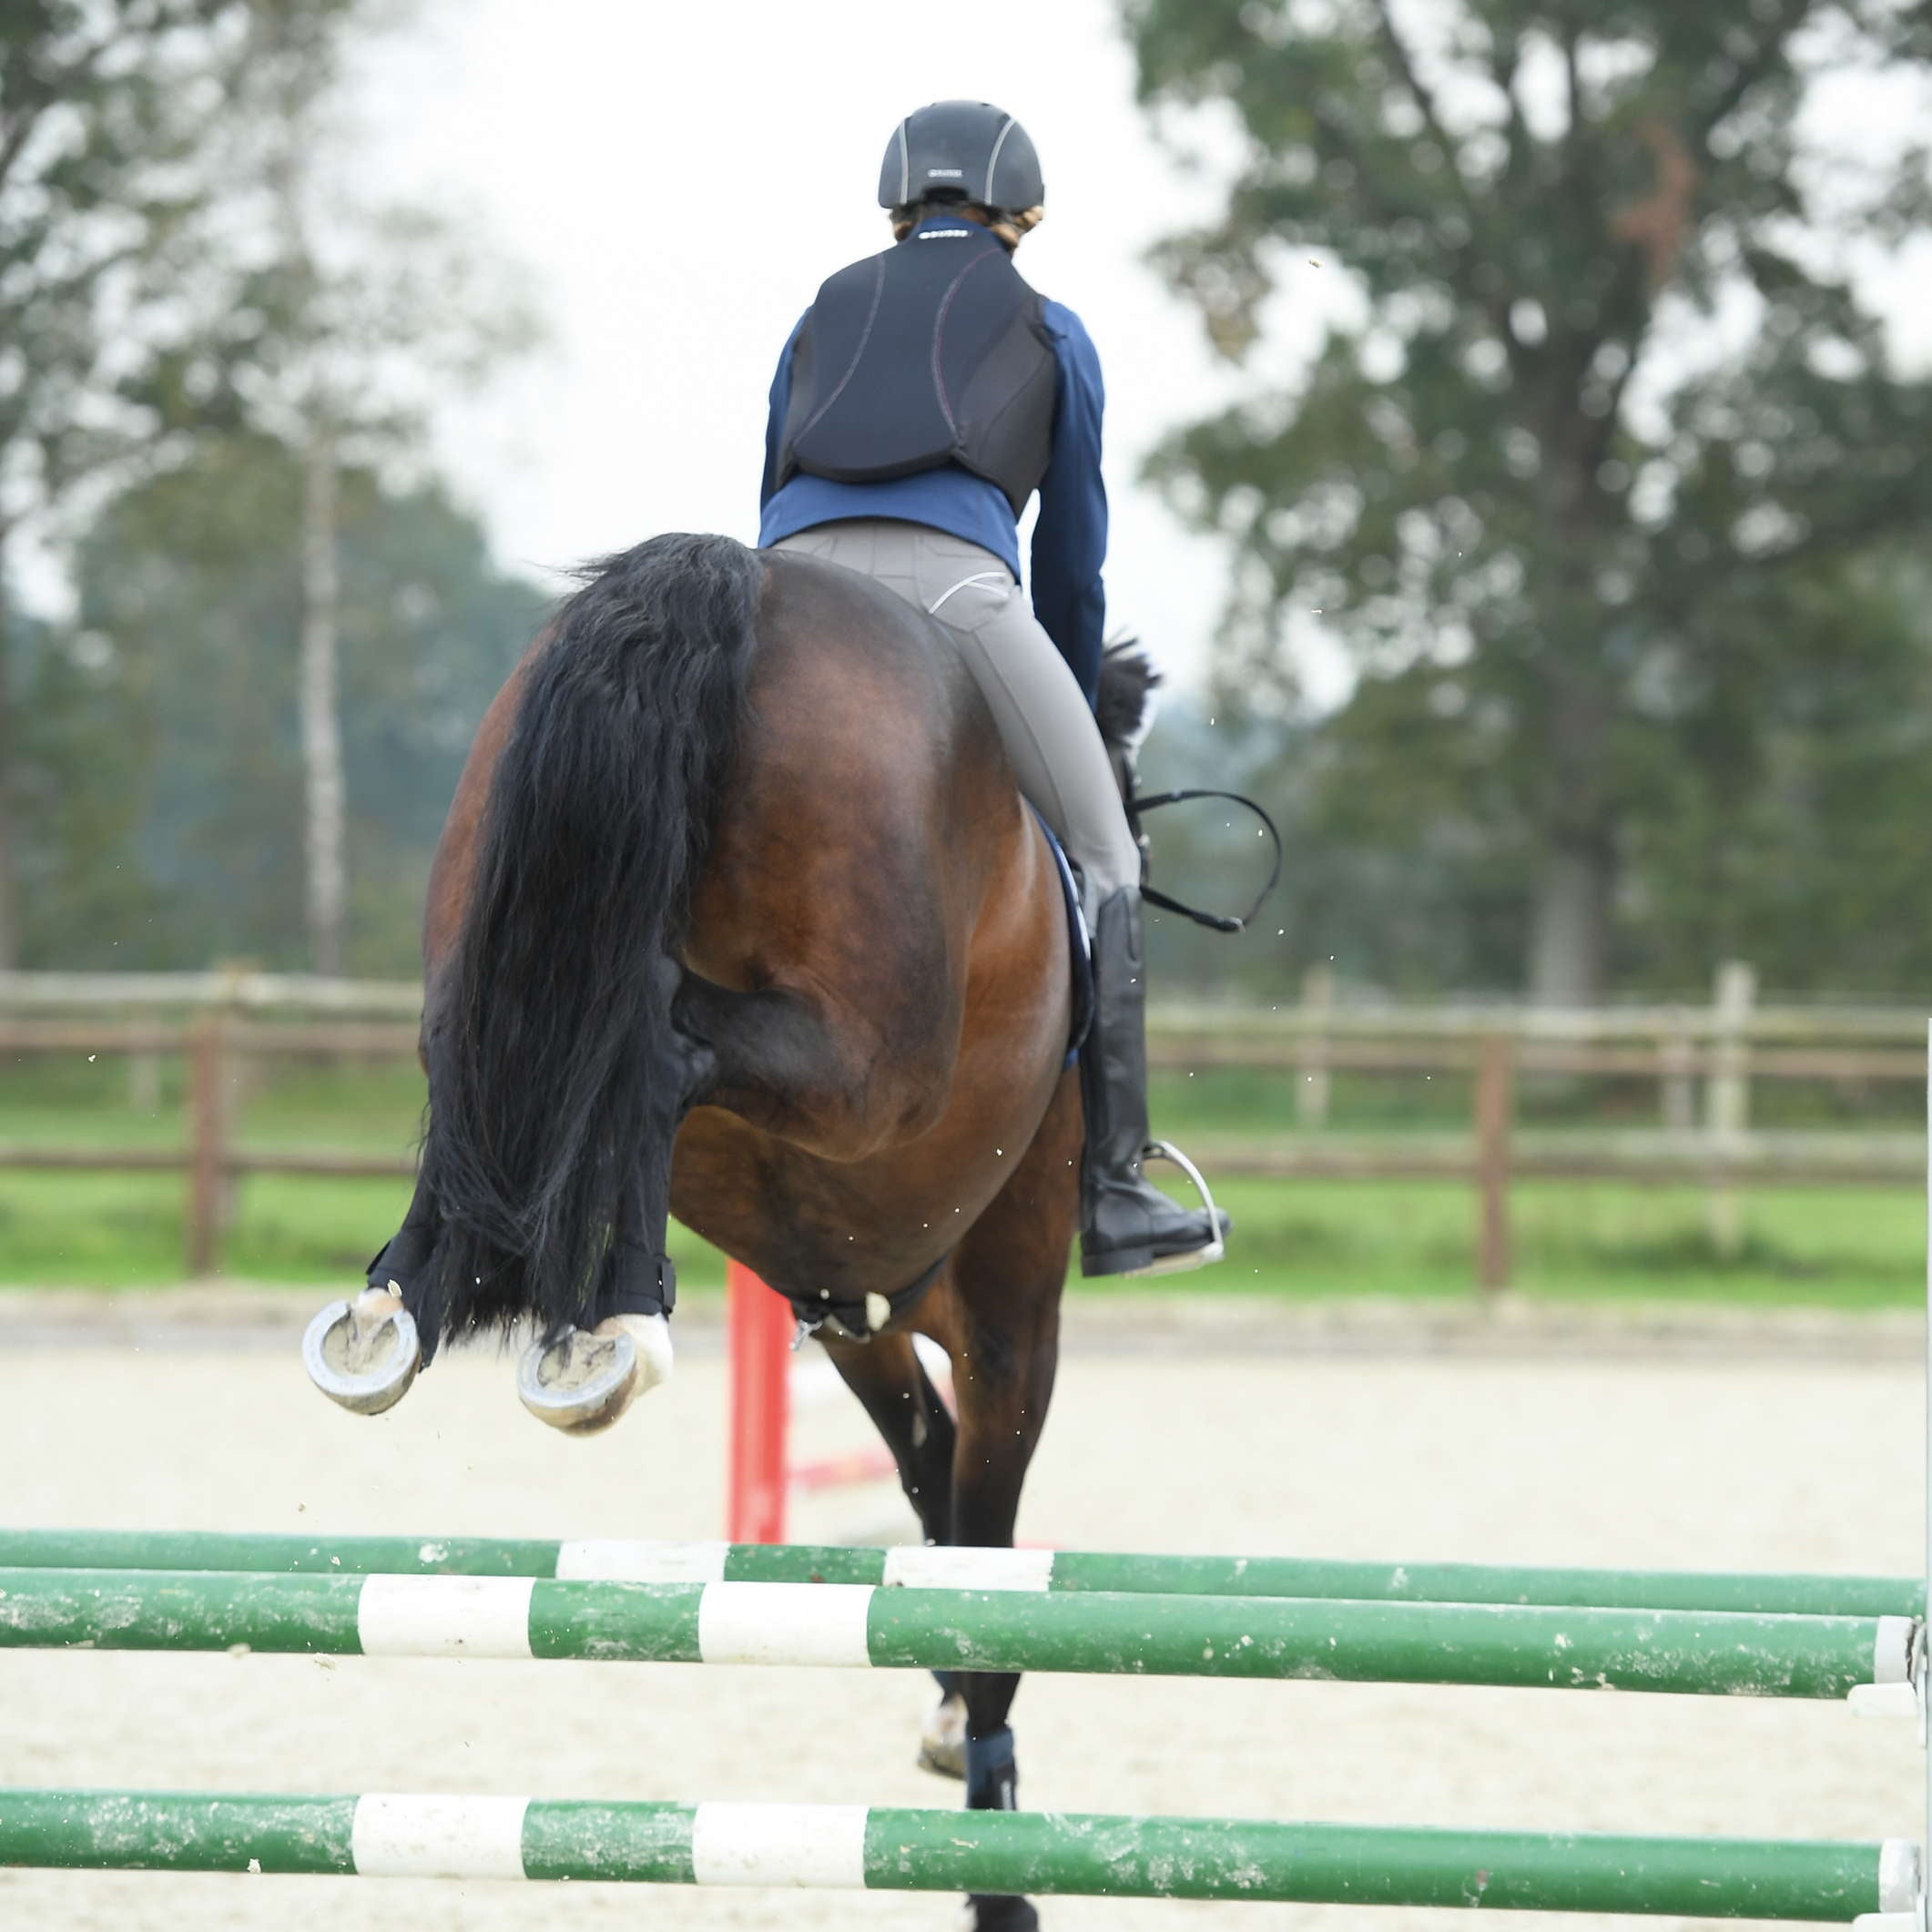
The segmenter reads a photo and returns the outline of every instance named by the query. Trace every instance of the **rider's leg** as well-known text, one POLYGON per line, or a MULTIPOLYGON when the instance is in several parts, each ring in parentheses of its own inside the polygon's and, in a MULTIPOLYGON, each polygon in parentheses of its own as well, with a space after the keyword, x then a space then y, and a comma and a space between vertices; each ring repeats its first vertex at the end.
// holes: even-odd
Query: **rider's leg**
POLYGON ((1222 1233, 1204 1211, 1183 1209, 1145 1179, 1141 1160, 1148 1140, 1139 855, 1096 723, 1079 685, 998 558, 969 544, 911 524, 871 520, 825 525, 781 544, 859 568, 927 609, 953 630, 997 724, 1023 794, 1040 809, 1080 870, 1093 947, 1096 1012, 1081 1063, 1087 1125, 1082 1220, 1083 1268, 1089 1276, 1184 1266, 1212 1249, 1222 1233))

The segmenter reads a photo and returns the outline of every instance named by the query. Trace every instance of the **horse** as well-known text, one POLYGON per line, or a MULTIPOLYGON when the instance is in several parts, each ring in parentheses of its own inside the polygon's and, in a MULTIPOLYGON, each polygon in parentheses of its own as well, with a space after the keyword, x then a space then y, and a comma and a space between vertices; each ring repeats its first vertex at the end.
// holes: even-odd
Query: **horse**
MULTIPOLYGON (((357 1304, 326 1308, 310 1330, 310 1373, 350 1408, 385 1408, 442 1343, 532 1324, 521 1392, 544 1418, 580 1431, 604 1427, 668 1368, 667 1213, 755 1271, 800 1311, 886 1442, 930 1542, 1010 1547, 1023 1481, 1054 1390, 1062 1288, 1075 1225, 1083 1121, 1070 1048, 1076 977, 1059 860, 1016 783, 981 694, 938 621, 844 566, 707 535, 663 535, 593 566, 512 674, 478 727, 432 866, 426 913, 422 1054, 430 1096, 415 1198, 357 1304), (935 1392, 912 1344, 922 1333, 951 1357, 956 1413, 935 1392)), ((1012 1808, 1018 1783, 1009 1719, 1016 1674, 945 1675, 921 1761, 966 1778, 969 1807, 1012 1808)), ((1109 714, 1122 740, 1137 731, 1147 689, 1116 657, 1109 714)), ((977 1932, 1025 1932, 1038 1918, 1024 1898, 974 1896, 977 1932)))

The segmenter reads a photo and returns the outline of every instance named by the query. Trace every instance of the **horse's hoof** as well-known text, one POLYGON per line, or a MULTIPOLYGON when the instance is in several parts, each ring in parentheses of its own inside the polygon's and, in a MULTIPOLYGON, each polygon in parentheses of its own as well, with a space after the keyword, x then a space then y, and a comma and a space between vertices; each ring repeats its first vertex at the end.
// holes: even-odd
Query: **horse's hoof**
POLYGON ((920 1767, 941 1776, 963 1781, 966 1776, 966 1709, 963 1697, 958 1693, 942 1698, 927 1717, 922 1730, 918 1762, 920 1767))
POLYGON ((613 1424, 638 1397, 669 1378, 674 1357, 666 1315, 608 1317, 589 1333, 571 1327, 547 1347, 539 1340, 527 1348, 519 1368, 518 1393, 526 1409, 546 1423, 573 1435, 595 1434, 613 1424))
POLYGON ((384 1288, 367 1287, 351 1301, 339 1300, 325 1307, 309 1325, 302 1345, 303 1363, 312 1382, 333 1401, 354 1413, 375 1416, 390 1408, 408 1392, 421 1366, 422 1353, 418 1331, 395 1283, 384 1288))
POLYGON ((1037 1911, 1028 1898, 1017 1896, 990 1895, 969 1895, 960 1922, 960 1932, 1037 1932, 1040 1922, 1037 1911))

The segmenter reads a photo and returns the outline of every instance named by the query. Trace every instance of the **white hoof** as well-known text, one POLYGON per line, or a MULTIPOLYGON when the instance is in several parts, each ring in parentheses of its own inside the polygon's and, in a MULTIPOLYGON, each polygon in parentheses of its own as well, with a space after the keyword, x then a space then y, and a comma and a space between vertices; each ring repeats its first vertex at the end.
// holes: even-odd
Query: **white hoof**
POLYGON ((541 1420, 572 1434, 594 1434, 614 1424, 636 1398, 668 1379, 675 1359, 666 1316, 629 1314, 606 1317, 588 1333, 573 1327, 548 1347, 536 1341, 525 1352, 519 1368, 518 1393, 525 1408, 541 1420))
POLYGON ((966 1777, 967 1713, 963 1697, 957 1693, 941 1699, 926 1719, 921 1734, 919 1766, 941 1776, 962 1780, 966 1777))
POLYGON ((420 1337, 395 1283, 385 1288, 366 1288, 351 1302, 341 1299, 323 1307, 308 1327, 302 1345, 303 1363, 312 1382, 333 1401, 352 1412, 372 1416, 389 1409, 409 1390, 422 1363, 420 1337))

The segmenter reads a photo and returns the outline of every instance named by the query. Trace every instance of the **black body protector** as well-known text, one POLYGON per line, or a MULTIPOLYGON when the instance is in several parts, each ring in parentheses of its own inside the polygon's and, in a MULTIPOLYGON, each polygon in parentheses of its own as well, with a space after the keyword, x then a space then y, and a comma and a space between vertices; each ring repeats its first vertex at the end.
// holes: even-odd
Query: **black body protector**
POLYGON ((1003 245, 987 230, 963 219, 926 227, 884 252, 845 268, 823 283, 798 336, 774 488, 799 472, 841 483, 882 482, 956 463, 1001 488, 1018 515, 1047 469, 1055 401, 1056 362, 1039 294, 1017 273, 1003 245))

